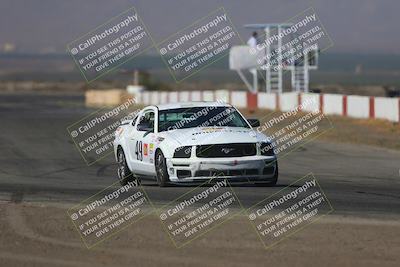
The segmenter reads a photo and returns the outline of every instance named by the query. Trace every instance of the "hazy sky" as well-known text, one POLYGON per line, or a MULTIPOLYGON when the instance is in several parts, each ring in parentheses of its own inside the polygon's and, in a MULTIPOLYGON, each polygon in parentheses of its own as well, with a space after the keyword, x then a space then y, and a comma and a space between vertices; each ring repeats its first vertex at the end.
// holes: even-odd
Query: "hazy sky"
POLYGON ((334 42, 334 46, 328 51, 335 52, 344 52, 400 54, 400 29, 398 19, 400 8, 400 1, 394 0, 278 0, 271 1, 263 0, 157 0, 0 0, 0 45, 8 42, 15 43, 20 50, 32 52, 45 51, 65 51, 66 44, 87 32, 130 7, 135 6, 139 14, 147 26, 150 33, 157 42, 185 27, 220 6, 224 6, 228 14, 244 39, 247 39, 249 32, 242 27, 245 23, 266 23, 283 22, 301 12, 310 6, 314 7, 321 21, 334 42))

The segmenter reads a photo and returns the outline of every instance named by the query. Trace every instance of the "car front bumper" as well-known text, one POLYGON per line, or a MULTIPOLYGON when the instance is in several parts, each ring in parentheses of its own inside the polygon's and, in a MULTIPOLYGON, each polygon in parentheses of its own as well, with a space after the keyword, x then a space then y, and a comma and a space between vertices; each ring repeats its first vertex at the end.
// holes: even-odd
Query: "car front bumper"
POLYGON ((273 179, 276 171, 276 156, 247 156, 249 157, 225 158, 172 158, 166 159, 168 173, 171 182, 190 182, 214 179, 228 179, 234 181, 262 181, 264 182, 273 179))

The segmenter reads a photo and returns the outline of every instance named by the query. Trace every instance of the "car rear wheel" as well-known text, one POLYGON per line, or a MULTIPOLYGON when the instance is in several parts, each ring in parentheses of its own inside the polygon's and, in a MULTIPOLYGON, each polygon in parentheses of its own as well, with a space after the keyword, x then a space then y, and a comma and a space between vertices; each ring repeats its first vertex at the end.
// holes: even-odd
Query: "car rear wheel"
POLYGON ((128 166, 126 160, 124 152, 122 148, 119 148, 117 152, 118 166, 117 172, 118 174, 119 181, 122 186, 126 185, 129 181, 133 181, 133 175, 128 166))
POLYGON ((167 170, 166 160, 163 154, 159 149, 156 154, 156 158, 155 163, 156 174, 157 182, 160 187, 164 187, 168 185, 169 180, 169 176, 167 170))

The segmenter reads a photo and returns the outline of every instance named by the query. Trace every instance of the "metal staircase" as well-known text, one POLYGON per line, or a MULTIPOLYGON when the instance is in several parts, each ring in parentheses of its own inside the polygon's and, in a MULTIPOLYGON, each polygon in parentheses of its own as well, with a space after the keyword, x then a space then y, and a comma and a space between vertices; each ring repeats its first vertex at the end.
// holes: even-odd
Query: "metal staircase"
POLYGON ((273 68, 269 68, 266 72, 266 90, 268 93, 275 92, 281 92, 282 90, 282 78, 281 80, 282 74, 282 70, 275 71, 273 68))
POLYGON ((300 59, 294 64, 292 73, 291 74, 291 80, 292 88, 294 88, 294 91, 299 92, 303 92, 308 93, 309 89, 309 70, 307 54, 305 54, 303 58, 300 59))
MULTIPOLYGON (((266 75, 265 79, 266 85, 266 92, 270 93, 273 92, 282 93, 283 89, 282 82, 282 75, 283 75, 281 53, 274 53, 273 56, 266 58, 266 62, 267 66, 269 66, 266 70, 266 75)), ((266 47, 266 55, 271 55, 271 52, 276 51, 282 46, 280 38, 278 41, 266 47)), ((282 28, 278 26, 277 28, 266 29, 266 39, 268 39, 274 34, 280 35, 282 28)))
POLYGON ((309 71, 314 70, 318 68, 318 46, 309 49, 312 54, 304 53, 299 59, 295 60, 295 54, 299 52, 291 49, 292 44, 286 45, 297 37, 293 34, 292 36, 288 35, 285 41, 286 51, 293 51, 291 56, 285 56, 284 60, 286 64, 282 64, 282 38, 276 38, 276 36, 281 36, 281 33, 293 25, 291 24, 251 24, 244 27, 256 30, 263 30, 265 33, 264 40, 259 43, 264 44, 263 48, 256 50, 256 54, 250 47, 245 45, 241 46, 233 46, 230 50, 230 56, 229 61, 230 69, 237 71, 240 77, 244 82, 250 92, 255 93, 259 91, 258 82, 258 70, 265 73, 265 91, 268 93, 277 93, 281 94, 283 91, 283 71, 291 71, 291 83, 292 91, 309 93, 309 71), (253 78, 251 82, 242 71, 248 69, 253 78), (309 63, 309 57, 314 57, 313 63, 309 63), (262 64, 259 62, 259 58, 263 60, 262 64))

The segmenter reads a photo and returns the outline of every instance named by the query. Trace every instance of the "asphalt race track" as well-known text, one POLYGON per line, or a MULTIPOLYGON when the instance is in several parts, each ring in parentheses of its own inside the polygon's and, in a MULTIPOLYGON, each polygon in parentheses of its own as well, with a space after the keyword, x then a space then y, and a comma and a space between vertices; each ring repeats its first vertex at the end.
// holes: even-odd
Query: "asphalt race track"
MULTIPOLYGON (((117 181, 115 167, 112 155, 91 166, 87 166, 74 146, 65 128, 91 111, 83 106, 83 95, 68 95, 44 94, 40 95, 15 93, 0 95, 0 109, 1 127, 0 200, 18 203, 31 201, 46 202, 78 203, 117 181)), ((280 160, 280 177, 276 188, 238 184, 233 187, 245 209, 307 174, 312 172, 319 182, 332 204, 335 214, 366 216, 391 216, 400 214, 400 153, 393 151, 365 146, 327 143, 315 140, 280 160)), ((142 183, 154 204, 167 203, 185 193, 190 186, 175 186, 161 189, 152 180, 147 180, 142 183)))
MULTIPOLYGON (((111 155, 91 166, 86 166, 65 128, 93 111, 84 107, 83 95, 11 93, 1 93, 0 98, 1 141, 0 170, 0 266, 204 266, 265 266, 267 262, 269 266, 398 266, 399 241, 400 187, 399 178, 400 152, 364 146, 328 143, 315 140, 279 160, 280 178, 276 187, 255 186, 248 184, 236 184, 232 187, 242 205, 246 209, 263 200, 304 176, 312 172, 332 205, 333 211, 326 216, 267 250, 262 244, 246 216, 236 216, 213 229, 183 248, 176 249, 160 223, 160 217, 154 213, 125 228, 93 249, 86 249, 66 212, 70 208, 108 187, 106 193, 116 190, 119 186, 109 187, 117 181, 115 164, 111 155)), ((197 186, 173 186, 160 189, 153 180, 144 180, 141 184, 157 210, 149 207, 154 212, 197 186)), ((293 188, 300 186, 294 183, 293 188)))

